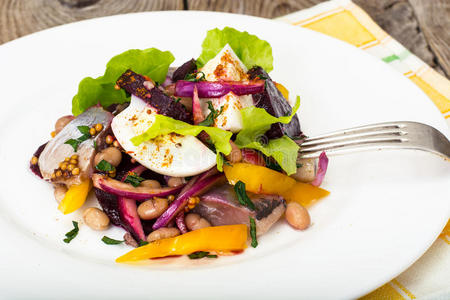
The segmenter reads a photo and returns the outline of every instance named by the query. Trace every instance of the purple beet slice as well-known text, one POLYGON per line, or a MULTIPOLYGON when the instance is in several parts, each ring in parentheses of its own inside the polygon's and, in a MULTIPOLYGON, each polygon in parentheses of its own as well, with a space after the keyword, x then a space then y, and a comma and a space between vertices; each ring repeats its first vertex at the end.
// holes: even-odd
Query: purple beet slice
POLYGON ((175 100, 166 94, 157 87, 155 87, 148 89, 144 83, 150 80, 141 75, 136 73, 131 70, 128 70, 120 76, 116 83, 120 87, 124 89, 129 93, 145 101, 160 114, 189 123, 192 123, 192 114, 187 110, 185 106, 175 100))
POLYGON ((133 215, 133 213, 129 213, 125 209, 131 209, 133 208, 119 203, 119 198, 115 195, 106 192, 98 188, 94 188, 95 194, 102 209, 106 214, 109 218, 112 224, 121 227, 131 234, 136 241, 143 239, 145 240, 145 236, 142 236, 143 232, 142 228, 136 227, 136 222, 130 222, 128 218, 123 217, 133 215), (121 210, 125 210, 123 214, 121 210))
MULTIPOLYGON (((29 168, 34 174, 42 179, 43 179, 38 163, 34 164, 33 164, 30 162, 29 168)), ((39 159, 40 155, 44 149, 48 142, 45 143, 38 147, 38 149, 34 152, 33 157, 37 157, 35 158, 39 159)))
POLYGON ((172 76, 172 81, 176 82, 176 81, 180 80, 184 80, 186 76, 187 75, 194 72, 197 68, 195 59, 191 59, 183 64, 175 70, 172 76))
MULTIPOLYGON (((263 108, 270 114, 276 117, 286 116, 292 114, 292 109, 288 102, 284 97, 270 77, 264 69, 258 66, 256 66, 248 71, 251 80, 261 79, 265 79, 265 87, 264 92, 252 95, 254 104, 257 107, 263 108)), ((287 135, 290 137, 297 137, 302 135, 298 116, 294 115, 290 123, 286 124, 278 123, 272 124, 271 128, 265 133, 269 139, 278 138, 287 135)))
POLYGON ((131 185, 108 177, 108 176, 101 174, 93 174, 92 177, 93 185, 97 188, 101 189, 109 193, 122 197, 124 197, 135 200, 142 201, 156 197, 163 197, 175 194, 181 190, 183 186, 173 187, 155 188, 151 188, 142 186, 134 187, 131 185))
POLYGON ((226 180, 224 174, 217 174, 206 177, 201 175, 195 177, 191 179, 177 197, 170 205, 166 211, 158 218, 153 226, 154 231, 159 228, 164 227, 178 215, 178 213, 182 212, 188 201, 190 197, 198 196, 201 195, 213 187, 220 184, 224 183, 226 180))
MULTIPOLYGON (((95 187, 94 189, 98 200, 103 210, 110 219, 113 225, 120 226, 130 233, 136 241, 145 240, 145 235, 144 230, 137 212, 136 200, 123 197, 112 194, 95 187)), ((129 171, 140 175, 147 169, 144 167, 139 165, 137 166, 133 166, 129 171)), ((125 180, 126 177, 124 173, 121 180, 125 180)), ((95 174, 92 176, 105 176, 100 174, 95 174)), ((119 181, 117 181, 123 184, 128 185, 119 181)))

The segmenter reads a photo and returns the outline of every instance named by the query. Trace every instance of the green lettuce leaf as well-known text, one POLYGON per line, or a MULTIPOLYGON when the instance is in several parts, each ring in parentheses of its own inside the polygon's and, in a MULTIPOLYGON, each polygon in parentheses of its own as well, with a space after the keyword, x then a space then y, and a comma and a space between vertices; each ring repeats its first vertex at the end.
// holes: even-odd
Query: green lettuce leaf
POLYGON ((78 92, 72 100, 72 112, 75 116, 80 114, 90 107, 99 103, 104 107, 114 104, 120 104, 129 101, 130 97, 122 90, 117 90, 114 88, 116 80, 128 69, 132 69, 134 72, 148 76, 156 82, 164 82, 169 66, 174 60, 174 56, 168 51, 161 51, 155 48, 150 48, 144 50, 134 49, 126 51, 113 57, 107 64, 104 75, 96 78, 88 77, 84 78, 80 83, 78 88, 78 92))
POLYGON ((241 110, 241 113, 243 121, 243 128, 238 134, 234 143, 240 148, 249 148, 258 150, 268 157, 273 157, 283 170, 289 175, 290 175, 296 172, 296 163, 299 147, 293 140, 286 136, 276 139, 261 142, 261 139, 265 138, 264 134, 270 127, 274 123, 289 123, 297 111, 300 105, 300 97, 298 96, 291 115, 277 118, 269 114, 266 110, 252 106, 241 110))
POLYGON ((256 65, 260 66, 269 72, 273 69, 273 63, 272 48, 268 42, 260 39, 256 36, 250 34, 246 31, 242 32, 230 27, 226 27, 222 30, 216 28, 208 31, 207 35, 202 44, 202 52, 197 62, 200 67, 207 63, 210 59, 214 58, 226 44, 229 44, 232 49, 248 69, 249 69, 256 65))
POLYGON ((132 143, 136 146, 140 145, 142 142, 150 140, 162 135, 172 133, 176 133, 182 135, 189 135, 196 136, 204 131, 209 135, 212 143, 215 147, 217 155, 217 168, 222 172, 223 159, 221 154, 228 155, 231 151, 231 146, 229 142, 232 135, 232 133, 218 128, 212 127, 193 125, 165 116, 159 114, 155 116, 155 120, 150 128, 146 132, 131 139, 132 143))

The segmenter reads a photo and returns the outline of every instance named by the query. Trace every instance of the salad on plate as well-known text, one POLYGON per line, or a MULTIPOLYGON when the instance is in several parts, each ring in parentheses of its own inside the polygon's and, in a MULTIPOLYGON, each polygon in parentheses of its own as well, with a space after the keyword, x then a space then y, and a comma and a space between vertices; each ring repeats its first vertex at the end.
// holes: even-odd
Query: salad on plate
MULTIPOLYGON (((248 33, 227 27, 208 31, 202 45, 201 55, 177 67, 170 66, 175 59, 171 53, 153 48, 142 50, 132 49, 113 57, 107 64, 104 75, 96 78, 86 77, 79 83, 78 92, 72 100, 72 115, 63 116, 56 121, 50 140, 38 148, 31 159, 30 168, 36 175, 53 185, 58 208, 65 215, 83 208, 83 222, 94 230, 106 230, 111 224, 125 229, 123 241, 104 236, 102 241, 110 245, 125 243, 136 248, 118 258, 116 262, 129 262, 170 256, 187 255, 191 258, 216 258, 220 255, 230 255, 242 252, 247 246, 258 247, 258 236, 269 231, 273 224, 283 218, 295 230, 306 230, 311 222, 307 207, 330 193, 319 187, 326 173, 328 159, 323 152, 318 161, 298 157, 298 151, 305 136, 301 130, 297 113, 301 98, 290 99, 288 89, 268 76, 273 67, 272 48, 268 42, 248 33), (83 207, 86 199, 92 190, 98 201, 98 207, 83 207)), ((66 234, 64 242, 69 243, 78 234, 78 223, 73 221, 74 228, 66 234)))

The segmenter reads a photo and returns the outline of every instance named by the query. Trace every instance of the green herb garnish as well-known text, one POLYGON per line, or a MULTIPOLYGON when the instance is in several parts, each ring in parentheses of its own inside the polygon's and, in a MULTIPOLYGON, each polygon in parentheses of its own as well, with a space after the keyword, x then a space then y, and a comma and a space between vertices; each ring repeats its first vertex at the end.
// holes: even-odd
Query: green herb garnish
POLYGON ((104 160, 101 160, 95 167, 96 169, 100 171, 107 172, 115 171, 115 167, 113 166, 108 162, 104 160))
POLYGON ((198 124, 200 126, 209 126, 213 125, 215 120, 223 111, 223 105, 220 109, 220 112, 219 110, 215 110, 213 106, 211 101, 208 101, 208 107, 210 111, 210 112, 207 117, 203 121, 198 124))
POLYGON ((150 243, 148 241, 140 240, 139 243, 139 247, 144 246, 150 243))
POLYGON ((110 238, 106 236, 102 236, 104 237, 101 239, 105 244, 110 245, 115 245, 120 244, 124 242, 123 240, 117 240, 110 238))
POLYGON ((209 252, 202 251, 198 251, 188 255, 189 258, 192 259, 198 259, 206 257, 209 258, 215 258, 219 257, 217 255, 213 255, 209 254, 209 252))
POLYGON ((238 133, 234 142, 240 148, 248 148, 257 150, 261 152, 266 156, 274 159, 287 175, 293 175, 296 171, 296 164, 299 148, 298 144, 286 136, 275 139, 271 139, 267 142, 261 144, 260 137, 264 136, 265 132, 270 129, 271 125, 279 122, 285 124, 289 123, 300 106, 300 99, 298 96, 297 99, 296 104, 292 110, 291 115, 277 118, 271 115, 263 108, 258 108, 254 106, 241 109, 241 114, 243 122, 243 129, 238 133))
POLYGON ((227 43, 230 46, 245 66, 250 69, 254 66, 260 66, 268 72, 270 72, 273 68, 273 62, 272 49, 270 45, 267 41, 259 39, 257 36, 250 34, 246 31, 242 32, 230 27, 225 27, 221 29, 216 28, 208 31, 202 45, 202 52, 197 61, 198 68, 206 64, 209 60, 215 57, 223 48, 227 43))
POLYGON ((70 243, 77 235, 79 231, 78 222, 74 221, 72 221, 72 223, 74 227, 75 228, 65 234, 66 238, 62 240, 66 243, 70 243))
POLYGON ((186 75, 184 79, 185 81, 196 82, 202 81, 206 80, 205 75, 204 73, 200 71, 201 72, 195 72, 187 74, 186 75), (199 73, 200 75, 201 73, 200 77, 197 77, 199 73))
POLYGON ((254 248, 256 248, 258 245, 256 234, 256 227, 255 220, 251 217, 249 217, 250 221, 250 234, 252 239, 251 246, 254 248))
POLYGON ((86 135, 90 134, 90 127, 88 126, 82 125, 84 126, 77 126, 78 130, 84 135, 86 135))
POLYGON ((77 152, 78 146, 83 142, 91 138, 89 131, 90 128, 87 126, 77 126, 77 127, 81 134, 83 135, 76 139, 71 139, 67 140, 64 144, 67 144, 73 147, 74 151, 77 152))
POLYGON ((139 186, 141 182, 145 180, 145 178, 143 178, 134 174, 128 174, 124 181, 125 183, 129 183, 135 187, 139 186))
POLYGON ((150 140, 158 136, 170 133, 176 133, 182 135, 189 135, 196 136, 204 130, 209 136, 214 145, 217 156, 217 169, 222 172, 222 165, 218 154, 222 153, 227 156, 231 151, 231 146, 229 141, 232 136, 232 132, 226 131, 222 129, 214 127, 193 125, 165 116, 157 114, 151 127, 142 134, 132 138, 131 141, 136 147, 143 142, 150 140))
POLYGON ((175 99, 176 104, 177 103, 181 101, 181 98, 177 97, 179 98, 175 99))
POLYGON ((82 113, 90 107, 99 103, 104 107, 108 107, 112 104, 121 104, 130 101, 130 96, 123 89, 117 90, 115 88, 116 81, 128 68, 139 74, 145 75, 157 82, 164 82, 169 66, 175 59, 173 55, 167 51, 161 51, 155 48, 143 49, 145 50, 132 49, 115 56, 107 63, 105 73, 101 76, 96 78, 88 77, 84 78, 78 85, 78 91, 72 100, 72 113, 76 116, 82 113))
POLYGON ((95 139, 93 142, 93 147, 96 151, 97 149, 97 144, 95 139))
POLYGON ((283 171, 280 165, 276 162, 271 159, 267 159, 266 163, 266 167, 276 171, 281 172, 283 171))
POLYGON ((258 77, 258 78, 262 80, 266 80, 269 79, 269 78, 262 74, 256 76, 258 77))
POLYGON ((240 204, 245 206, 252 210, 255 210, 255 206, 248 196, 245 189, 245 183, 241 182, 243 181, 239 181, 234 185, 234 189, 237 196, 240 204))

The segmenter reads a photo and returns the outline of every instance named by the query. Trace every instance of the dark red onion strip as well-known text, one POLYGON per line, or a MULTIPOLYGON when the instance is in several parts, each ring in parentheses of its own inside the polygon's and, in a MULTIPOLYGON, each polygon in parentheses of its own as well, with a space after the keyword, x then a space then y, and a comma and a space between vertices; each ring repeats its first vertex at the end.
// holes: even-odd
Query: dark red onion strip
POLYGON ((192 110, 194 122, 195 126, 196 125, 203 121, 205 118, 202 111, 201 106, 200 100, 198 94, 198 90, 196 86, 194 85, 193 95, 192 100, 192 110))
POLYGON ((134 187, 131 185, 124 183, 101 174, 92 174, 93 185, 98 188, 115 195, 132 199, 139 201, 150 199, 154 197, 163 197, 174 194, 178 193, 184 186, 160 188, 159 189, 137 186, 139 187, 134 187))
POLYGON ((207 81, 193 82, 181 80, 176 82, 175 89, 175 96, 182 97, 193 97, 194 93, 194 87, 196 86, 198 90, 198 97, 203 98, 218 98, 223 96, 231 92, 239 96, 244 95, 262 93, 264 90, 264 81, 262 80, 252 81, 248 83, 229 81, 228 82, 224 81, 210 82, 207 81))
MULTIPOLYGON (((142 225, 141 221, 137 212, 136 200, 125 197, 119 196, 118 199, 119 211, 121 215, 121 218, 127 222, 133 228, 135 232, 141 240, 145 240, 145 234, 142 225)), ((140 165, 130 170, 132 172, 139 176, 147 169, 144 166, 140 165)), ((123 183, 127 177, 127 173, 121 180, 123 183)))
POLYGON ((184 216, 184 212, 182 211, 180 212, 179 212, 175 218, 175 221, 177 226, 182 234, 186 233, 188 232, 187 227, 185 223, 184 216))
POLYGON ((310 183, 315 186, 320 186, 325 176, 327 170, 328 164, 328 157, 327 157, 325 152, 322 152, 319 157, 318 168, 318 172, 317 170, 316 178, 310 183))
POLYGON ((206 178, 202 180, 198 180, 198 177, 195 177, 189 181, 185 188, 171 204, 165 212, 157 219, 152 228, 155 230, 159 228, 164 227, 180 212, 184 209, 190 197, 196 196, 200 195, 208 190, 213 186, 226 180, 223 174, 217 174, 206 178))

